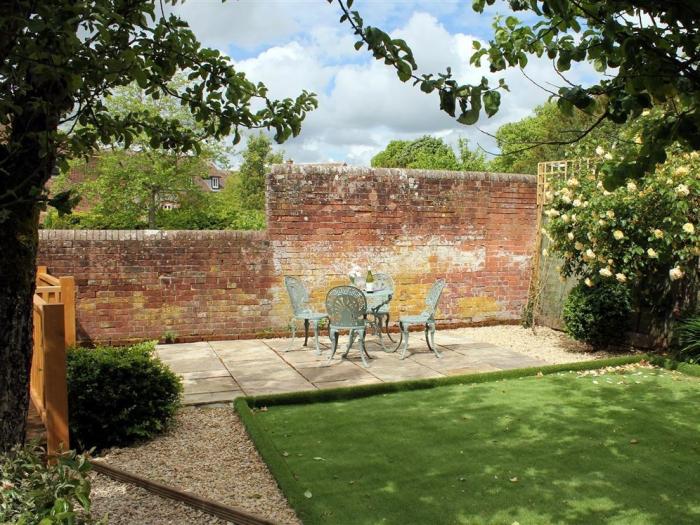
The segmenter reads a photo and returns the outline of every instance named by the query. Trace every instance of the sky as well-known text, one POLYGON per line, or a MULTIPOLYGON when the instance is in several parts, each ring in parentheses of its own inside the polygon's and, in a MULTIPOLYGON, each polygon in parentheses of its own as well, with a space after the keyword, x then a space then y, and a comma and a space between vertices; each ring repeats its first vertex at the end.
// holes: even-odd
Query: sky
MULTIPOLYGON (((508 85, 511 93, 503 93, 500 112, 490 118, 483 116, 476 126, 463 126, 440 110, 437 93, 426 95, 409 83, 401 83, 393 69, 373 59, 365 47, 357 52, 353 46, 356 40, 350 27, 339 23, 340 8, 323 0, 226 0, 188 0, 173 10, 188 22, 201 42, 228 55, 238 70, 245 72, 249 79, 264 82, 273 98, 295 97, 304 89, 317 93, 320 107, 307 116, 299 136, 281 145, 286 157, 297 163, 316 162, 346 162, 351 165, 368 166, 371 158, 394 139, 411 140, 427 134, 443 138, 454 145, 460 137, 469 139, 472 148, 480 147, 489 152, 498 152, 495 141, 485 133, 493 133, 504 123, 520 120, 549 98, 548 92, 536 86, 517 69, 495 74, 469 64, 473 40, 487 42, 491 36, 493 16, 512 14, 506 3, 500 0, 481 15, 472 11, 470 0, 355 0, 353 8, 361 12, 366 24, 379 27, 394 37, 405 39, 411 47, 419 66, 418 74, 443 72, 450 65, 457 81, 476 84, 485 74, 494 83, 502 77, 508 85)), ((532 59, 525 70, 529 78, 556 91, 561 82, 548 59, 532 59)), ((566 73, 568 80, 586 85, 598 78, 590 66, 583 65, 566 73)))

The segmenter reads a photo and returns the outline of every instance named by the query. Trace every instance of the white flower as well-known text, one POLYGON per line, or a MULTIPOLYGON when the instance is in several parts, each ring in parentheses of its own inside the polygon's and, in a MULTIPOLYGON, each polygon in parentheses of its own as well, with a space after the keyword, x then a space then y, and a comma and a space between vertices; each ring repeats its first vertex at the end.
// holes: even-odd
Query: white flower
POLYGON ((604 155, 604 159, 608 160, 612 160, 613 159, 613 155, 611 153, 607 153, 604 155))
POLYGON ((634 142, 637 144, 642 144, 643 141, 641 136, 640 135, 636 135, 634 139, 634 142))
POLYGON ((571 232, 570 231, 567 235, 567 238, 570 240, 574 240, 574 236, 575 237, 573 233, 571 232))
POLYGON ((545 191, 545 199, 547 203, 551 203, 553 200, 554 196, 552 192, 551 191, 547 191, 546 193, 545 191))
POLYGON ((632 181, 631 181, 627 183, 626 187, 628 191, 633 192, 637 190, 637 185, 632 181))
POLYGON ((669 275, 671 280, 674 281, 683 278, 684 274, 683 270, 677 266, 669 270, 669 275))
POLYGON ((674 184, 674 180, 672 178, 668 178, 667 177, 666 182, 668 185, 672 185, 674 184))
POLYGON ((689 234, 693 234, 695 231, 694 225, 691 223, 685 223, 682 228, 684 232, 689 234))
POLYGON ((700 154, 698 151, 694 151, 689 154, 689 155, 691 159, 696 159, 700 158, 700 154))
POLYGON ((577 221, 577 217, 576 214, 572 214, 571 217, 571 221, 575 223, 577 221))
POLYGON ((592 249, 588 248, 585 253, 584 258, 593 259, 595 259, 596 256, 592 249))
POLYGON ((650 110, 647 109, 642 112, 642 116, 648 116, 650 114, 650 110))
POLYGON ((607 259, 607 262, 609 266, 613 266, 614 261, 612 260, 614 259, 607 259))
POLYGON ((578 199, 574 199, 572 204, 573 204, 574 207, 578 207, 581 206, 581 201, 578 199))
POLYGON ((625 274, 623 273, 616 273, 615 276, 616 280, 621 283, 625 283, 627 280, 627 278, 625 274))
POLYGON ((610 277, 613 275, 611 269, 606 267, 599 270, 599 274, 604 277, 610 277))
POLYGON ((565 195, 561 198, 564 203, 569 204, 571 203, 571 198, 567 195, 565 195))
POLYGON ((579 181, 575 178, 571 178, 567 180, 567 185, 571 187, 576 187, 580 185, 579 181))
POLYGON ((549 254, 547 249, 546 248, 542 250, 542 255, 545 257, 547 257, 549 254))
POLYGON ((653 258, 654 259, 658 258, 658 255, 653 248, 649 248, 647 251, 647 254, 649 258, 653 258))
POLYGON ((588 287, 592 287, 593 285, 593 284, 590 278, 586 278, 584 281, 584 282, 588 287))
POLYGON ((680 196, 687 196, 691 193, 687 185, 683 184, 679 184, 675 189, 676 194, 680 196))
POLYGON ((624 239, 624 233, 620 230, 616 230, 613 232, 613 236, 617 241, 624 239))
POLYGON ((663 231, 659 229, 655 229, 653 232, 655 237, 658 239, 660 239, 664 237, 664 233, 663 231))
POLYGON ((553 208, 552 209, 546 210, 545 213, 548 217, 556 217, 560 215, 559 211, 553 208))
POLYGON ((599 189, 604 189, 604 186, 602 181, 599 181, 596 186, 599 189))
POLYGON ((605 154, 605 150, 604 149, 602 146, 597 146, 595 150, 596 155, 601 156, 605 154))
POLYGON ((569 223, 570 221, 570 216, 569 218, 568 214, 562 214, 561 216, 561 220, 565 223, 569 223))
POLYGON ((608 196, 612 194, 610 191, 606 190, 604 190, 603 193, 604 196, 608 196))
POLYGON ((689 168, 686 166, 678 166, 674 172, 674 175, 680 177, 687 176, 689 173, 689 168))
POLYGON ((589 206, 589 202, 588 201, 584 201, 582 204, 583 207, 585 208, 589 206))
POLYGON ((602 219, 601 218, 598 222, 598 224, 602 227, 606 225, 606 222, 602 219))
POLYGON ((607 217, 611 219, 614 219, 615 217, 615 212, 611 210, 608 210, 606 213, 607 217))
POLYGON ((583 250, 584 246, 580 241, 576 241, 575 245, 574 246, 576 250, 581 251, 583 250))

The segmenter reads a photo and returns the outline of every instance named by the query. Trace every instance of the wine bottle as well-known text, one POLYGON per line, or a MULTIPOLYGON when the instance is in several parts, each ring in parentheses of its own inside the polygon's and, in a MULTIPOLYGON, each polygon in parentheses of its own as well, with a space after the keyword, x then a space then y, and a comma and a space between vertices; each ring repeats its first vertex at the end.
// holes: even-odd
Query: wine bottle
POLYGON ((366 291, 371 292, 374 290, 374 278, 372 274, 371 268, 368 268, 367 277, 366 275, 365 283, 365 287, 366 291))

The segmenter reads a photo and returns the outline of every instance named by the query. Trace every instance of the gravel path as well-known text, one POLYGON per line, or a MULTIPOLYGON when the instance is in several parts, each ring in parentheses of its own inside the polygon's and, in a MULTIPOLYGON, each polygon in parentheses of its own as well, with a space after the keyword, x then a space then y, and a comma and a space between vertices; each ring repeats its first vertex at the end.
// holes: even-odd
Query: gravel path
MULTIPOLYGON (((486 342, 515 351, 534 358, 540 359, 551 364, 559 364, 590 360, 625 355, 631 351, 623 352, 593 351, 588 345, 575 341, 562 332, 545 327, 537 327, 535 332, 531 329, 516 325, 500 325, 459 329, 455 331, 474 341, 486 342)), ((440 337, 438 332, 436 340, 440 337)))
MULTIPOLYGON (((140 446, 110 450, 101 457, 110 465, 201 496, 283 524, 296 524, 300 523, 258 454, 238 417, 230 407, 210 407, 206 408, 186 407, 179 411, 175 424, 167 433, 140 446)), ((96 476, 93 486, 95 511, 97 516, 109 512, 110 523, 147 525, 170 524, 218 524, 222 521, 133 487, 113 481, 103 476, 96 476)))
MULTIPOLYGON (((185 407, 179 411, 175 424, 166 434, 139 446, 111 450, 101 456, 111 465, 249 512, 283 524, 296 524, 300 523, 255 449, 237 415, 228 407, 185 407)), ((225 522, 195 510, 149 493, 144 490, 117 482, 100 475, 95 475, 93 486, 94 509, 97 515, 109 513, 109 523, 120 525, 159 525, 163 524, 184 525, 218 525, 225 522)), ((611 356, 605 352, 593 352, 585 345, 575 342, 562 333, 546 328, 537 328, 537 332, 517 326, 492 326, 457 329, 450 333, 464 335, 465 339, 495 344, 553 364, 588 360, 611 356)))

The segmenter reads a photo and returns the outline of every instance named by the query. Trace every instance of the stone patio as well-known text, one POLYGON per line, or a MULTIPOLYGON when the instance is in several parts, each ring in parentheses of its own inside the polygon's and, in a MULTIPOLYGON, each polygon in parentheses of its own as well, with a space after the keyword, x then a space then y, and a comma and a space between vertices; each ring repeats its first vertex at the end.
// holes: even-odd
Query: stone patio
MULTIPOLYGON (((443 358, 438 359, 429 350, 420 333, 411 334, 410 355, 403 361, 399 359, 399 352, 389 353, 383 351, 374 335, 367 336, 367 350, 372 357, 369 368, 363 367, 356 344, 345 360, 340 357, 347 343, 347 338, 341 338, 341 346, 330 365, 327 361, 331 345, 327 337, 321 337, 322 356, 315 355, 312 337, 307 348, 302 346, 303 339, 296 339, 294 347, 288 352, 289 339, 238 340, 159 345, 156 350, 160 358, 176 373, 183 377, 184 385, 184 403, 188 405, 214 404, 228 402, 239 396, 287 392, 340 387, 501 370, 544 365, 548 363, 488 343, 469 340, 457 330, 438 331, 435 339, 443 358)), ((387 348, 395 347, 385 338, 387 348)))

